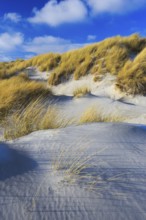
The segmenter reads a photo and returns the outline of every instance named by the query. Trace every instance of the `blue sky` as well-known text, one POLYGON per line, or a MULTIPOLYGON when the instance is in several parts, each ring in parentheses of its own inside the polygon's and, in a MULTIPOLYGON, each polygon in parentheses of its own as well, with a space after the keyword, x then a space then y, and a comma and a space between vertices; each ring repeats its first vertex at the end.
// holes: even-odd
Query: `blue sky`
POLYGON ((90 43, 100 41, 105 38, 117 35, 126 36, 136 32, 145 37, 146 35, 146 0, 28 0, 0 0, 0 61, 5 61, 20 58, 28 58, 37 54, 51 52, 62 52, 73 49, 78 48, 90 43))

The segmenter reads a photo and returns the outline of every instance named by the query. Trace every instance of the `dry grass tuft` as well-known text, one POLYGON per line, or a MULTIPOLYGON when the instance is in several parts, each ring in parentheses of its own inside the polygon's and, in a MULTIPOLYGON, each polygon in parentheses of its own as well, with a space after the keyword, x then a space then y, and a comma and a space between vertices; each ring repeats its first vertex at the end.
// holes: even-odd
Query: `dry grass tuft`
POLYGON ((133 61, 127 61, 126 63, 120 72, 118 76, 117 86, 123 91, 128 93, 129 94, 134 94, 132 95, 139 94, 146 94, 146 49, 145 49, 138 55, 137 55, 133 61))
POLYGON ((97 113, 97 109, 94 107, 89 107, 82 115, 80 118, 79 123, 79 124, 90 123, 97 122, 101 122, 102 121, 101 114, 99 114, 97 113))
POLYGON ((65 127, 73 123, 73 120, 71 119, 64 118, 60 111, 55 104, 51 104, 51 103, 47 104, 46 100, 41 97, 40 98, 32 100, 30 103, 23 106, 18 110, 14 110, 5 122, 5 126, 4 137, 7 139, 14 139, 28 134, 34 131, 40 130, 51 129, 55 129, 65 127))
POLYGON ((90 107, 84 112, 80 118, 79 123, 80 124, 88 123, 101 122, 120 122, 124 121, 124 118, 113 113, 107 114, 109 115, 104 115, 102 112, 102 110, 98 110, 95 106, 91 106, 93 107, 90 107))
POLYGON ((78 146, 77 148, 73 146, 73 144, 70 145, 66 147, 61 146, 61 149, 58 151, 54 161, 52 165, 52 167, 53 171, 58 172, 63 177, 62 181, 63 185, 65 183, 74 184, 78 183, 81 185, 83 185, 89 189, 93 184, 94 177, 93 172, 90 171, 93 170, 94 166, 94 158, 102 152, 106 150, 106 148, 102 148, 98 150, 98 151, 94 153, 89 155, 88 151, 90 147, 90 143, 88 141, 83 145, 84 140, 78 140, 78 146))
POLYGON ((22 107, 22 108, 18 110, 13 112, 10 117, 8 117, 5 124, 5 128, 4 137, 7 139, 14 139, 28 134, 34 131, 42 129, 47 129, 56 127, 56 124, 55 124, 57 116, 58 116, 57 109, 56 110, 55 106, 49 106, 46 111, 46 108, 44 104, 43 105, 43 100, 39 99, 35 100, 34 100, 27 105, 26 107, 22 107))
POLYGON ((74 90, 73 95, 73 96, 78 98, 82 96, 86 96, 85 95, 90 93, 90 89, 88 87, 84 86, 83 87, 77 88, 74 90))
POLYGON ((51 91, 50 90, 46 88, 45 84, 42 83, 29 80, 26 75, 22 74, 18 75, 20 76, 16 76, 9 79, 6 79, 0 80, 0 120, 4 119, 12 110, 13 109, 17 110, 18 109, 32 101, 34 99, 36 99, 41 96, 44 97, 46 97, 47 95, 48 99, 51 95, 51 91))

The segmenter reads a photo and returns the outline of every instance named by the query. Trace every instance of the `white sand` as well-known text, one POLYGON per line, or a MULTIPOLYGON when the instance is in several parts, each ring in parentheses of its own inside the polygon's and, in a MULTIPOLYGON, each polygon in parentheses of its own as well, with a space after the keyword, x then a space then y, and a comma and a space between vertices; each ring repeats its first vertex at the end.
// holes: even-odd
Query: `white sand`
MULTIPOLYGON (((131 97, 121 93, 115 89, 115 78, 107 74, 105 78, 99 83, 94 83, 91 75, 87 76, 78 81, 70 80, 70 82, 62 84, 52 88, 54 92, 57 96, 55 101, 64 115, 68 117, 74 117, 77 121, 85 110, 93 106, 104 115, 114 114, 125 118, 124 122, 129 122, 124 124, 100 123, 96 123, 79 126, 71 126, 64 129, 40 131, 31 134, 14 141, 6 142, 7 141, 0 142, 0 220, 87 220, 142 220, 146 219, 146 126, 140 124, 146 124, 146 97, 142 96, 131 97), (80 176, 71 176, 70 180, 77 180, 73 183, 68 183, 64 182, 67 175, 66 169, 72 165, 76 159, 76 164, 82 159, 92 157, 86 163, 90 165, 89 168, 84 170, 85 174, 84 178, 80 176), (82 86, 88 86, 91 90, 91 94, 81 98, 73 98, 72 94, 75 88, 82 86), (60 167, 66 168, 56 172, 53 165, 58 158, 60 167)), ((42 74, 34 69, 34 73, 30 67, 30 78, 33 80, 39 80, 43 81, 47 79, 47 73, 42 74)))
MULTIPOLYGON (((70 79, 69 81, 62 83, 57 86, 52 86, 51 89, 58 98, 56 98, 56 103, 63 112, 64 115, 70 117, 74 117, 75 120, 78 120, 82 113, 88 108, 93 106, 104 115, 114 114, 123 118, 124 118, 123 122, 142 124, 146 124, 146 109, 145 111, 146 103, 146 97, 138 95, 134 97, 123 93, 118 90, 115 85, 116 83, 116 76, 111 76, 108 72, 101 81, 97 82, 93 82, 93 76, 89 75, 81 78, 80 80, 76 80, 70 79), (72 99, 74 90, 78 89, 83 87, 87 87, 91 91, 91 95, 87 95, 86 97, 76 99, 72 99)), ((45 72, 40 72, 35 68, 31 67, 27 69, 29 77, 33 80, 37 80, 46 81, 49 76, 50 72, 49 73, 45 72)))
POLYGON ((27 136, 11 142, 0 143, 0 216, 2 220, 15 220, 20 219, 29 220, 33 219, 38 220, 42 219, 47 220, 96 220, 142 220, 146 219, 146 143, 146 127, 124 124, 111 124, 99 123, 67 128, 58 130, 38 131, 27 136), (92 158, 94 165, 88 172, 89 174, 94 173, 94 180, 96 177, 96 184, 93 191, 89 191, 86 181, 77 181, 75 185, 63 183, 64 177, 64 173, 56 172, 52 169, 52 163, 62 149, 69 149, 62 160, 71 160, 71 157, 79 157, 80 152, 80 148, 86 149, 88 156, 94 153, 98 154, 92 158))
POLYGON ((28 75, 31 80, 44 81, 46 81, 48 78, 49 77, 49 73, 47 72, 41 72, 34 67, 28 67, 25 71, 28 75))

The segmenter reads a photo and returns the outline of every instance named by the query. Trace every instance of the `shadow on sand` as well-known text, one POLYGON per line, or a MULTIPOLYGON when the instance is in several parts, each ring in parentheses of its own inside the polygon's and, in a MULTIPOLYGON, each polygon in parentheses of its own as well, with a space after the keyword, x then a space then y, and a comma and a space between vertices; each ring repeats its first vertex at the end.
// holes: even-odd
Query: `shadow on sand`
POLYGON ((14 176, 23 174, 31 170, 35 169, 38 165, 37 165, 36 161, 29 157, 26 153, 18 151, 19 150, 12 149, 6 144, 2 142, 0 144, 0 181, 2 181, 6 179, 14 176))

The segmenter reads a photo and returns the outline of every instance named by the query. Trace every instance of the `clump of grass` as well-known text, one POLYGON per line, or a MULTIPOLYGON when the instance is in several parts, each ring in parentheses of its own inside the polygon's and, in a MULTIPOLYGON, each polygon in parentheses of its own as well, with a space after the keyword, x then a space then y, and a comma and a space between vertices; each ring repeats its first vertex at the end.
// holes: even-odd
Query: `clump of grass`
POLYGON ((28 134, 34 131, 48 129, 53 129, 65 127, 70 124, 74 121, 71 119, 64 118, 60 111, 55 104, 50 104, 52 103, 47 104, 47 100, 41 97, 37 98, 39 99, 35 99, 30 102, 30 103, 23 106, 19 109, 18 110, 14 110, 5 122, 5 126, 4 137, 7 139, 14 139, 28 134))
POLYGON ((19 77, 22 77, 25 81, 29 81, 29 77, 27 73, 25 72, 20 72, 19 75, 19 77))
POLYGON ((90 93, 90 89, 88 87, 84 86, 82 87, 76 88, 73 92, 73 96, 78 98, 82 96, 86 96, 85 95, 90 93))
POLYGON ((89 123, 100 122, 120 122, 124 121, 124 118, 115 114, 116 113, 110 113, 106 115, 105 116, 102 112, 102 110, 98 110, 95 106, 92 106, 90 107, 86 110, 85 111, 81 116, 79 120, 79 124, 89 123))
POLYGON ((93 79, 94 82, 98 82, 102 81, 103 77, 102 75, 95 75, 93 79))
POLYGON ((82 114, 81 118, 80 116, 79 124, 88 123, 98 122, 102 121, 101 115, 97 113, 97 109, 94 107, 90 107, 82 114))
POLYGON ((145 49, 138 55, 137 55, 133 61, 127 61, 123 68, 121 70, 118 76, 117 85, 117 87, 121 90, 130 94, 136 95, 137 94, 146 94, 146 49, 145 49))
POLYGON ((0 120, 4 119, 12 110, 13 109, 17 110, 18 109, 32 101, 34 99, 36 99, 41 96, 44 97, 46 97, 47 95, 48 99, 51 95, 51 91, 48 89, 47 89, 45 84, 43 83, 32 81, 28 79, 26 75, 22 74, 21 74, 18 76, 12 77, 12 78, 0 80, 0 120))
POLYGON ((10 117, 8 117, 5 123, 5 127, 4 136, 6 139, 14 139, 28 134, 34 131, 41 129, 46 129, 53 128, 55 127, 56 117, 58 116, 56 108, 53 106, 49 106, 46 111, 46 107, 44 105, 43 100, 39 99, 36 99, 29 103, 26 107, 22 107, 21 109, 13 111, 13 112, 10 117))
POLYGON ((84 140, 78 140, 78 146, 77 148, 73 146, 73 143, 70 145, 66 147, 61 146, 61 149, 58 149, 58 150, 53 163, 52 166, 53 171, 58 172, 59 175, 61 172, 61 177, 63 177, 61 181, 61 183, 65 183, 74 184, 78 183, 81 185, 83 185, 89 189, 92 185, 93 184, 92 182, 95 178, 93 174, 94 173, 89 170, 93 170, 94 166, 95 166, 93 162, 95 157, 102 152, 106 150, 106 148, 102 148, 98 150, 98 151, 94 153, 89 155, 88 149, 89 151, 90 144, 88 141, 82 145, 83 141, 84 140))

